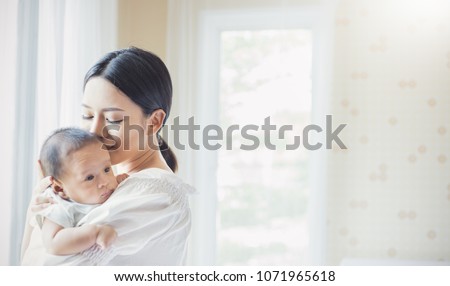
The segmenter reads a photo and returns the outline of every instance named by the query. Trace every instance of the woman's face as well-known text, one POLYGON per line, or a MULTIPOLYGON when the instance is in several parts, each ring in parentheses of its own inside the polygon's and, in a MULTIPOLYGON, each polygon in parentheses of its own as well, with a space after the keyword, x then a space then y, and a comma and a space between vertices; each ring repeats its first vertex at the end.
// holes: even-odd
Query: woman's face
POLYGON ((98 135, 108 150, 111 157, 111 161, 113 165, 132 161, 150 148, 148 143, 147 128, 146 123, 148 118, 144 114, 141 108, 125 95, 121 91, 108 81, 99 77, 94 77, 88 81, 85 87, 84 96, 82 102, 82 128, 98 135))

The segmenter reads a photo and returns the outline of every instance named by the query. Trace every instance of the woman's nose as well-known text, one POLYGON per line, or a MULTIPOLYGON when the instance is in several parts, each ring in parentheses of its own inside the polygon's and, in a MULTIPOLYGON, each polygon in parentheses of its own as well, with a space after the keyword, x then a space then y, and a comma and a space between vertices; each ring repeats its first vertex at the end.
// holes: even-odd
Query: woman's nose
POLYGON ((102 123, 100 118, 96 118, 95 120, 92 120, 92 123, 89 130, 92 133, 97 135, 101 137, 105 137, 104 134, 103 128, 104 126, 102 123))

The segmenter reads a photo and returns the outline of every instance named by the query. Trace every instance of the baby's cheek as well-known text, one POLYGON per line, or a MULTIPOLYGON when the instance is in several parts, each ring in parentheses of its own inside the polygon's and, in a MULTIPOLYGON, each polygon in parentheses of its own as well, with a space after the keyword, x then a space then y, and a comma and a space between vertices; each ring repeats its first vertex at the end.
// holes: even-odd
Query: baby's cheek
POLYGON ((118 183, 116 179, 114 179, 113 186, 114 191, 118 186, 118 183))

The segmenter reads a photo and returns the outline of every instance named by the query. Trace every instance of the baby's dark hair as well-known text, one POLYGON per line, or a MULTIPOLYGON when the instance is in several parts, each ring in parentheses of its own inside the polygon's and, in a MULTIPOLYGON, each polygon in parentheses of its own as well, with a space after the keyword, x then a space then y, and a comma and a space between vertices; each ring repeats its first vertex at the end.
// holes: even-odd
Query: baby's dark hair
POLYGON ((97 136, 84 130, 77 128, 62 128, 55 131, 47 138, 42 146, 39 159, 43 170, 44 176, 51 176, 58 180, 63 173, 63 160, 68 157, 72 153, 88 145, 96 142, 100 142, 97 137, 97 136))

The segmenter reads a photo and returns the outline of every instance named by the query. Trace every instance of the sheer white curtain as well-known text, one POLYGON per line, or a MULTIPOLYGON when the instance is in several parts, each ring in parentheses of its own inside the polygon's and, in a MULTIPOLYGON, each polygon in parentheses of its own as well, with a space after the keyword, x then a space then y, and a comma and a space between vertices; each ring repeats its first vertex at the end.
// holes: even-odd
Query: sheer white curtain
POLYGON ((45 0, 39 2, 39 30, 36 107, 36 123, 37 145, 38 147, 49 133, 57 127, 66 126, 75 126, 79 124, 83 78, 89 67, 105 53, 114 49, 116 44, 115 32, 116 28, 116 1, 94 0, 63 1, 45 0))
POLYGON ((1 162, 0 165, 0 172, 2 187, 0 206, 0 228, 2 231, 0 237, 0 265, 7 265, 8 263, 10 238, 9 233, 4 231, 11 228, 11 199, 13 182, 12 177, 12 173, 13 153, 11 152, 13 145, 13 136, 14 124, 14 101, 16 61, 15 63, 16 55, 17 27, 16 17, 18 0, 12 0, 10 1, 2 2, 2 7, 0 10, 0 36, 2 40, 0 47, 0 96, 2 104, 2 112, 0 112, 0 120, 4 123, 2 126, 2 133, 0 153, 1 162))
POLYGON ((10 123, 3 138, 11 138, 9 145, 2 145, 2 152, 11 156, 3 157, 2 173, 8 180, 2 196, 8 198, 0 202, 2 213, 1 225, 2 229, 0 254, 0 265, 19 263, 20 246, 26 210, 33 186, 37 180, 35 163, 41 143, 53 129, 64 126, 77 126, 79 122, 83 79, 84 75, 90 66, 105 53, 116 48, 117 2, 104 0, 78 0, 74 1, 48 0, 37 1, 29 0, 7 0, 6 11, 1 9, 1 36, 11 48, 17 41, 17 54, 1 53, 0 61, 9 60, 9 64, 17 70, 9 75, 16 75, 8 81, 16 83, 10 87, 3 87, 4 76, 2 71, 2 94, 10 105, 7 115, 10 123), (3 27, 4 18, 2 14, 8 15, 17 25, 17 33, 3 27), (7 174, 3 170, 12 170, 7 174))

